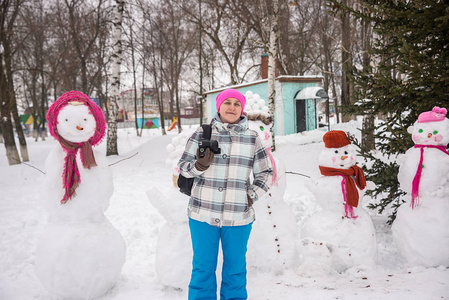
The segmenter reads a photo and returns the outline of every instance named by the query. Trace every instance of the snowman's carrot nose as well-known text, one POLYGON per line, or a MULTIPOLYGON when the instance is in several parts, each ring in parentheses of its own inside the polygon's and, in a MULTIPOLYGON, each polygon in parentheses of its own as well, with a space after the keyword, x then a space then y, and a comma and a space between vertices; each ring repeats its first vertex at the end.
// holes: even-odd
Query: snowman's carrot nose
POLYGON ((342 155, 341 160, 344 160, 348 158, 348 156, 343 156, 342 155))
POLYGON ((428 136, 428 138, 431 138, 432 137, 432 133, 429 133, 428 136))
POLYGON ((79 130, 83 130, 83 127, 77 126, 75 127, 79 130))

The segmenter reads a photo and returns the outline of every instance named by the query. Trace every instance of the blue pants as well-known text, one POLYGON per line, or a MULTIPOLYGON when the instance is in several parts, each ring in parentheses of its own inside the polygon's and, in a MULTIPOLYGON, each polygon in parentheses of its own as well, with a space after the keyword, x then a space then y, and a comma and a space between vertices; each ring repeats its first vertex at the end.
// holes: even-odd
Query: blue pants
POLYGON ((241 226, 226 226, 221 228, 209 225, 207 223, 189 219, 189 223, 191 235, 193 251, 193 267, 189 289, 189 300, 217 300, 217 282, 215 273, 216 271, 220 238, 222 245, 223 257, 222 280, 220 291, 220 300, 240 300, 247 299, 246 280, 246 257, 247 245, 251 230, 252 224, 241 226))

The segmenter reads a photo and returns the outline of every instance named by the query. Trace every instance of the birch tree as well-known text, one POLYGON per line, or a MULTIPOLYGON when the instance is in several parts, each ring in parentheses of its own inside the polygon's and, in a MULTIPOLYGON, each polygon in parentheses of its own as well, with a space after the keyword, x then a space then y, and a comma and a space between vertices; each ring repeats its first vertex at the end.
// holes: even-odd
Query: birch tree
MULTIPOLYGON (((276 63, 277 51, 279 43, 279 30, 278 25, 279 5, 278 0, 273 0, 273 12, 271 16, 271 22, 269 43, 268 60, 268 102, 269 110, 273 120, 274 120, 275 116, 275 104, 276 96, 275 87, 276 67, 276 63)), ((272 137, 272 151, 275 151, 275 140, 274 123, 270 130, 272 137)))
POLYGON ((117 126, 118 104, 118 100, 120 96, 120 73, 122 58, 122 42, 121 38, 122 28, 122 22, 124 7, 124 0, 115 0, 115 13, 113 25, 114 26, 113 33, 113 38, 114 42, 112 60, 112 77, 109 112, 107 138, 107 156, 114 155, 118 155, 117 140, 117 126))

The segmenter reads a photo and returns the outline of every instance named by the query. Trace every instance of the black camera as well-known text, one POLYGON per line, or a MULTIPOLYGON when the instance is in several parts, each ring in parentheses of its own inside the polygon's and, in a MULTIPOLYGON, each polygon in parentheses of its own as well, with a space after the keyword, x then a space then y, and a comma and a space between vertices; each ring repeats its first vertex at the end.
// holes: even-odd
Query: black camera
POLYGON ((214 140, 201 139, 199 142, 199 157, 201 158, 205 156, 206 147, 207 148, 208 148, 215 154, 220 154, 221 152, 221 150, 218 145, 218 141, 214 140))

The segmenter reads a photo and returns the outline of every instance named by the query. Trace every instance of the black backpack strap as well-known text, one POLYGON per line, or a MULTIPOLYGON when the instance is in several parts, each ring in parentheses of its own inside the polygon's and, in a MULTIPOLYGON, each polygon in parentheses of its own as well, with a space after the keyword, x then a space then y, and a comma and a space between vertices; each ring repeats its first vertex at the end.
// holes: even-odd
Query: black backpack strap
POLYGON ((202 125, 203 131, 203 133, 202 138, 208 140, 210 140, 211 136, 211 132, 212 130, 210 125, 208 124, 204 124, 202 125))

